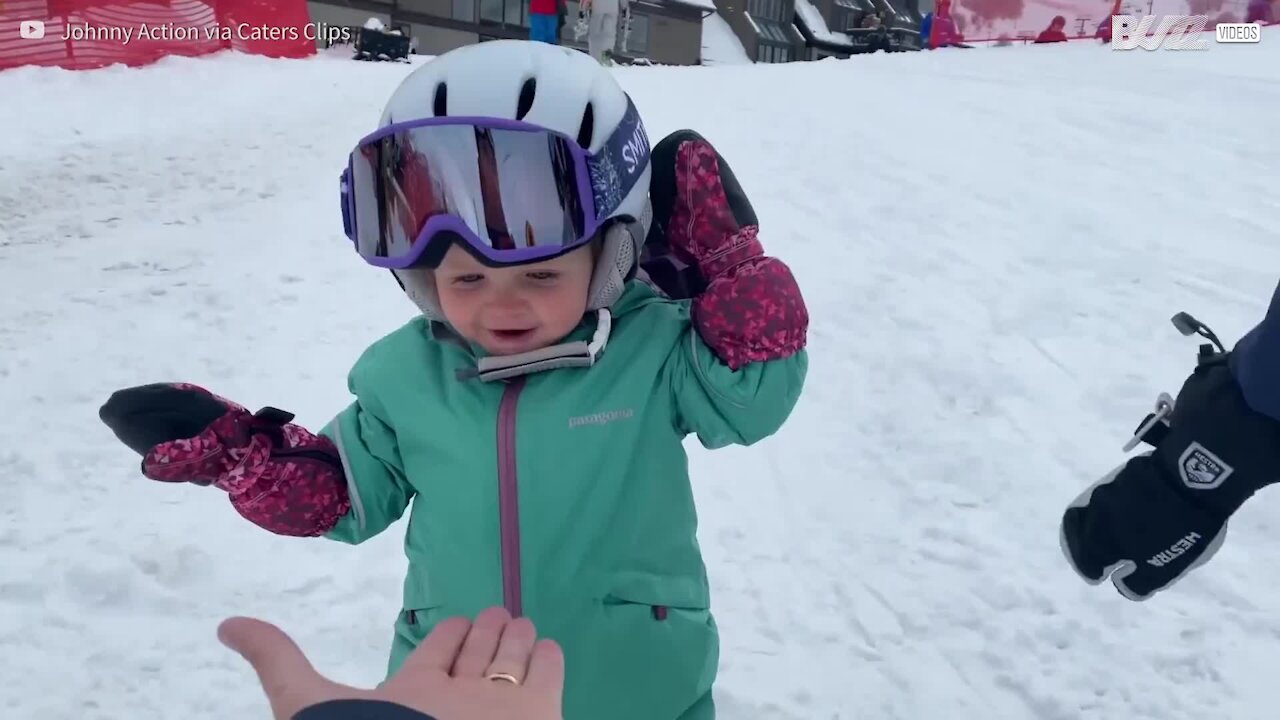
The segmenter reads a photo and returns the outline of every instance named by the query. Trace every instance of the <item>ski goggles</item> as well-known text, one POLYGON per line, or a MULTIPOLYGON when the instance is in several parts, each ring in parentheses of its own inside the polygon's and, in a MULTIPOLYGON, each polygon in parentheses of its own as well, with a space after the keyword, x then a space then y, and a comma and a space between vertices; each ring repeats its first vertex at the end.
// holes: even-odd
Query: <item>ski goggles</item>
POLYGON ((441 117, 394 123, 363 138, 351 153, 340 181, 344 231, 362 258, 373 266, 398 269, 418 264, 435 239, 449 233, 467 242, 485 258, 496 263, 522 263, 550 257, 589 242, 637 184, 649 162, 650 144, 638 112, 629 97, 624 117, 598 153, 589 153, 570 136, 525 122, 483 117, 441 117))

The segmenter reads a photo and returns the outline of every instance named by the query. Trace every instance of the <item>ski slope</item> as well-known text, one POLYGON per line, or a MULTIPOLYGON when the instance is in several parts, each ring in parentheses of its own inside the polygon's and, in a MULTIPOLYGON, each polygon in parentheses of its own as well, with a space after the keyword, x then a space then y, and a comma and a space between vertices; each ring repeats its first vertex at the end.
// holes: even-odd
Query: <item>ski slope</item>
MULTIPOLYGON (((876 56, 809 64, 617 69, 656 139, 680 127, 698 128, 722 149, 756 204, 766 247, 794 268, 812 310, 810 383, 789 424, 775 437, 752 448, 690 451, 724 652, 718 696, 722 720, 1140 720, 1273 720, 1280 649, 1280 498, 1264 492, 1238 515, 1224 550, 1194 576, 1144 605, 1078 581, 1060 556, 1056 526, 1064 504, 1123 458, 1119 448, 1161 391, 1176 392, 1192 363, 1196 342, 1177 335, 1167 318, 1187 309, 1230 342, 1260 317, 1280 270, 1277 116, 1280 106, 1280 35, 1272 28, 1258 45, 1214 46, 1207 53, 1114 52, 1089 44, 876 56)), ((342 237, 336 179, 350 145, 376 122, 384 99, 409 68, 320 57, 302 62, 225 56, 83 73, 19 68, 0 80, 0 486, 0 717, 18 720, 203 720, 268 717, 250 669, 214 640, 215 623, 231 613, 263 616, 293 633, 321 670, 352 684, 381 680, 402 580, 402 522, 363 547, 271 536, 241 520, 217 491, 148 482, 96 414, 113 389, 159 380, 193 380, 252 406, 284 406, 315 429, 349 402, 344 376, 360 351, 414 312, 387 273, 363 266, 342 237)))

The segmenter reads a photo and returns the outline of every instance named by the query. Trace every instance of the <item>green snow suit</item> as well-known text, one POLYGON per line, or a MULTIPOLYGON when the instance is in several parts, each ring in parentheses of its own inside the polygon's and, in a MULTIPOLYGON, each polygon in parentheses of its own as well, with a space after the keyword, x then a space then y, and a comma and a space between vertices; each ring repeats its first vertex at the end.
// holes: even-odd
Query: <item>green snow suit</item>
MULTIPOLYGON (((705 448, 752 444, 776 432, 796 405, 808 369, 806 352, 732 371, 699 338, 690 319, 690 302, 668 300, 640 281, 631 281, 614 309, 614 327, 606 350, 594 367, 556 369, 496 383, 457 379, 456 372, 475 365, 476 351, 448 338, 448 330, 419 317, 370 346, 349 374, 349 388, 357 399, 322 431, 340 447, 354 508, 327 537, 356 545, 378 534, 410 510, 405 546, 409 564, 388 672, 392 674, 439 620, 500 605, 535 622, 540 635, 560 642, 566 657, 565 720, 710 720, 714 715, 711 691, 718 664, 719 637, 710 606, 707 574, 696 537, 697 520, 683 439, 694 433, 705 448)), ((570 338, 590 338, 595 326, 590 314, 570 338)))

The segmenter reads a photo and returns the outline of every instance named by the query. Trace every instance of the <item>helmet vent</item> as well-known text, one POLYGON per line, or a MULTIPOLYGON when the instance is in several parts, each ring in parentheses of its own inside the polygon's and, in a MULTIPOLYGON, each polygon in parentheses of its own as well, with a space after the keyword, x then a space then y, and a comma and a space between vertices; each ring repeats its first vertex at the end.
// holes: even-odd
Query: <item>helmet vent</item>
POLYGON ((594 131, 594 124, 593 107, 591 103, 588 103, 585 108, 577 137, 577 141, 580 146, 585 149, 590 147, 594 131))
POLYGON ((516 120, 523 120, 532 107, 536 93, 536 79, 528 77, 522 85, 518 101, 518 105, 516 115, 516 120))
POLYGON ((436 86, 433 101, 433 112, 434 116, 439 117, 447 116, 448 112, 447 107, 447 84, 442 82, 436 86))

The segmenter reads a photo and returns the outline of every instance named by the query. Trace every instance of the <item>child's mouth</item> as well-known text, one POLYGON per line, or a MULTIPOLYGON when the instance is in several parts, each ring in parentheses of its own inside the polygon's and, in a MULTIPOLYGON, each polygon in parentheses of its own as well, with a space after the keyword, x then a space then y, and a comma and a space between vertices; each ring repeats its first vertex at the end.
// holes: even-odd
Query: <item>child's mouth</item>
POLYGON ((489 331, 498 339, 508 341, 524 339, 533 333, 534 329, 494 329, 489 331))

